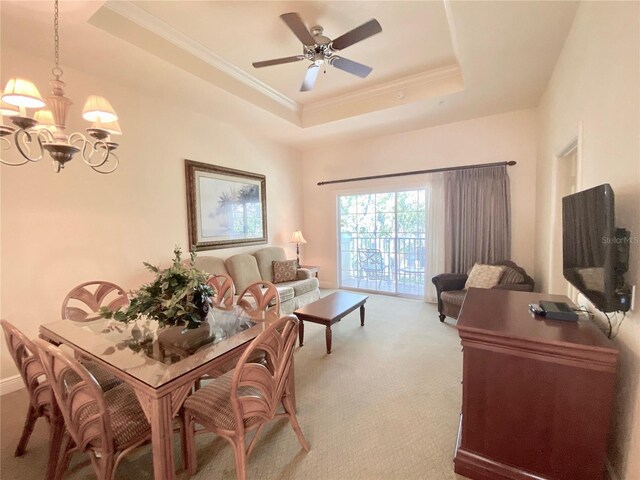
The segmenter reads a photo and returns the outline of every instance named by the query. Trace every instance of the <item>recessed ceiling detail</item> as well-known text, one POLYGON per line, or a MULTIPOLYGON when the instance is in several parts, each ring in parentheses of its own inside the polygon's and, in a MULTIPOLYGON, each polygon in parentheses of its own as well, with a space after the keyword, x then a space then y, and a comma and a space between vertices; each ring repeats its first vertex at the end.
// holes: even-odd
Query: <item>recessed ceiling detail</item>
POLYGON ((463 91, 464 87, 461 68, 456 58, 444 2, 189 2, 189 9, 179 2, 109 1, 89 19, 91 23, 229 92, 301 127, 310 127, 393 107, 463 91), (348 56, 373 68, 373 73, 362 79, 337 69, 318 66, 316 73, 323 77, 312 91, 299 92, 299 79, 305 72, 296 61, 271 68, 254 69, 251 63, 260 58, 283 57, 301 49, 299 41, 278 17, 282 12, 299 10, 309 32, 314 25, 323 25, 323 35, 333 39, 374 17, 384 26, 384 32, 350 46, 348 56))

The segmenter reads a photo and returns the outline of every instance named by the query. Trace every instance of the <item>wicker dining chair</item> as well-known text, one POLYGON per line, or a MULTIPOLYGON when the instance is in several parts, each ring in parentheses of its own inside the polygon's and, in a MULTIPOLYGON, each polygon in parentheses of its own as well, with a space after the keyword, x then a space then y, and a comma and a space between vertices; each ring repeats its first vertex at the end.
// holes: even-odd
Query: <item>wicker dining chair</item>
POLYGON ((61 314, 63 319, 68 319, 79 322, 93 320, 102 306, 106 306, 111 310, 115 310, 124 306, 128 305, 129 301, 128 297, 124 289, 113 283, 105 281, 89 281, 81 284, 73 288, 67 295, 62 304, 61 314))
POLYGON ((216 274, 210 276, 207 280, 207 284, 213 289, 215 294, 211 299, 213 304, 218 308, 231 308, 233 304, 235 292, 235 287, 232 279, 229 275, 223 274, 216 274))
POLYGON ((40 417, 44 417, 49 424, 50 436, 50 450, 47 471, 54 474, 57 463, 57 454, 64 430, 63 420, 53 400, 53 392, 45 374, 44 368, 37 353, 35 344, 7 320, 0 320, 9 352, 13 359, 25 385, 29 398, 29 405, 22 433, 14 454, 16 457, 23 456, 36 422, 40 417))
POLYGON ((247 309, 260 311, 273 310, 278 316, 280 311, 280 301, 278 291, 273 283, 265 281, 259 281, 251 284, 244 289, 240 294, 237 303, 238 305, 247 309))
MULTIPOLYGON (((81 284, 73 288, 67 295, 62 304, 61 313, 62 319, 67 319, 78 322, 90 321, 96 319, 101 307, 105 306, 112 310, 126 306, 129 302, 128 296, 123 288, 111 282, 105 281, 89 281, 81 284)), ((95 362, 84 358, 80 358, 81 362, 97 380, 103 390, 108 390, 118 385, 122 382, 95 362)))
POLYGON ((255 338, 239 359, 236 368, 216 379, 186 399, 184 406, 182 420, 184 466, 191 475, 196 472, 195 423, 203 426, 205 430, 218 434, 231 443, 234 449, 237 478, 243 480, 247 478, 246 463, 265 424, 275 418, 287 417, 303 449, 309 452, 309 446, 302 432, 296 416, 293 395, 294 386, 290 380, 290 374, 293 367, 293 350, 298 335, 299 321, 293 314, 281 318, 273 323, 255 338), (248 360, 259 350, 266 356, 266 363, 253 363, 248 360), (255 429, 255 433, 247 448, 245 446, 245 434, 255 429), (285 408, 283 413, 275 413, 280 404, 285 408))
POLYGON ((84 452, 88 454, 95 473, 99 480, 114 480, 117 467, 124 455, 151 439, 151 429, 148 421, 132 388, 124 383, 104 393, 93 377, 82 364, 66 355, 57 347, 42 340, 35 340, 36 348, 64 420, 68 432, 62 451, 63 455, 56 471, 56 480, 62 479, 74 452, 84 452))

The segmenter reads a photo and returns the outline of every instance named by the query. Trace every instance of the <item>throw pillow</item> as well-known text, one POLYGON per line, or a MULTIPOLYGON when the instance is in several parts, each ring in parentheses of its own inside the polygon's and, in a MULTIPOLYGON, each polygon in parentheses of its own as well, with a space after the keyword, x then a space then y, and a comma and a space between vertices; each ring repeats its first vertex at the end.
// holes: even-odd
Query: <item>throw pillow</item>
POLYGON ((504 266, 499 266, 480 264, 475 263, 472 269, 465 284, 465 290, 471 287, 478 288, 483 288, 488 289, 492 288, 498 284, 502 275, 503 275, 505 268, 504 266))
POLYGON ((500 284, 520 284, 525 282, 525 278, 521 273, 510 267, 505 267, 504 273, 500 280, 500 284))
POLYGON ((297 279, 297 260, 287 260, 285 261, 273 261, 273 275, 274 283, 280 283, 284 282, 293 281, 297 279))

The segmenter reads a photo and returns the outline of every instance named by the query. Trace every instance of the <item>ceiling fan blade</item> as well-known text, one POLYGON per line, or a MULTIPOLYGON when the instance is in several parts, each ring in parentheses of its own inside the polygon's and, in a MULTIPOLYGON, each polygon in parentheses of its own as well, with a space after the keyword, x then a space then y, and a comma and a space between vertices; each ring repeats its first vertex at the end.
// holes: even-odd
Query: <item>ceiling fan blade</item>
POLYGON ((311 46, 315 45, 315 41, 313 37, 305 25, 298 13, 293 12, 280 15, 280 17, 287 25, 290 29, 303 44, 304 45, 311 46))
POLYGON ((360 26, 348 32, 333 40, 332 44, 332 49, 337 50, 341 50, 376 34, 381 32, 382 30, 381 26, 376 19, 372 19, 360 26))
POLYGON ((269 60, 265 61, 253 62, 252 64, 254 68, 259 68, 276 65, 290 63, 299 61, 305 58, 303 55, 298 55, 296 56, 292 56, 269 60))
POLYGON ((373 69, 366 65, 341 57, 332 57, 328 62, 334 67, 362 78, 366 78, 370 74, 373 69))
POLYGON ((300 89, 301 92, 308 91, 312 90, 314 88, 319 71, 319 66, 312 63, 308 68, 302 85, 300 89))

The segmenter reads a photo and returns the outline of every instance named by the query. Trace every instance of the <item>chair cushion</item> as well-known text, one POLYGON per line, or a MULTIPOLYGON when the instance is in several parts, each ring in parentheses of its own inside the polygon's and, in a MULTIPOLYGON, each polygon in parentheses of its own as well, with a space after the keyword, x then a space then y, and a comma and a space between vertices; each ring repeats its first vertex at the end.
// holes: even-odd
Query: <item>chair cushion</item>
POLYGON ((447 303, 455 305, 461 307, 467 292, 466 290, 457 290, 455 291, 444 291, 440 293, 441 300, 447 303))
MULTIPOLYGON (((229 430, 235 430, 235 421, 231 404, 231 382, 233 374, 235 370, 232 370, 217 378, 188 397, 184 404, 184 408, 192 414, 198 423, 203 423, 220 429, 229 430)), ((250 396, 263 397, 259 390, 253 387, 245 387, 238 388, 238 392, 240 396, 250 396)), ((260 420, 258 417, 252 417, 244 421, 246 428, 260 420)))
POLYGON ((297 260, 285 260, 283 261, 273 261, 273 283, 281 283, 291 281, 295 281, 297 278, 297 260))
POLYGON ((513 268, 506 266, 503 274, 498 284, 517 284, 524 283, 525 279, 523 275, 519 272, 513 268))
POLYGON ((274 281, 273 268, 273 261, 286 261, 286 255, 284 249, 280 247, 267 247, 257 251, 253 254, 256 259, 261 278, 263 280, 275 283, 274 281))
POLYGON ((150 433, 150 425, 132 388, 124 383, 104 393, 107 406, 110 414, 116 447, 126 444, 133 440, 138 439, 145 435, 150 433))
POLYGON ((490 289, 497 285, 498 285, 506 267, 502 266, 479 264, 475 263, 465 284, 465 289, 472 288, 481 288, 490 289))
MULTIPOLYGON (((116 449, 134 440, 142 438, 145 435, 150 434, 150 426, 137 398, 133 389, 129 386, 123 383, 115 387, 104 393, 104 399, 111 420, 111 424, 114 436, 114 444, 116 449)), ((97 409, 95 404, 90 404, 88 407, 83 409, 80 415, 81 422, 97 413, 97 409)), ((101 448, 99 444, 93 446, 97 448, 101 448)))
POLYGON ((241 292, 252 283, 262 281, 256 258, 254 256, 247 254, 238 254, 228 258, 225 263, 230 275, 233 279, 237 292, 241 292))
POLYGON ((122 384, 122 381, 116 377, 102 366, 90 360, 81 359, 82 364, 89 372, 93 376, 104 392, 108 391, 121 384, 122 384))

